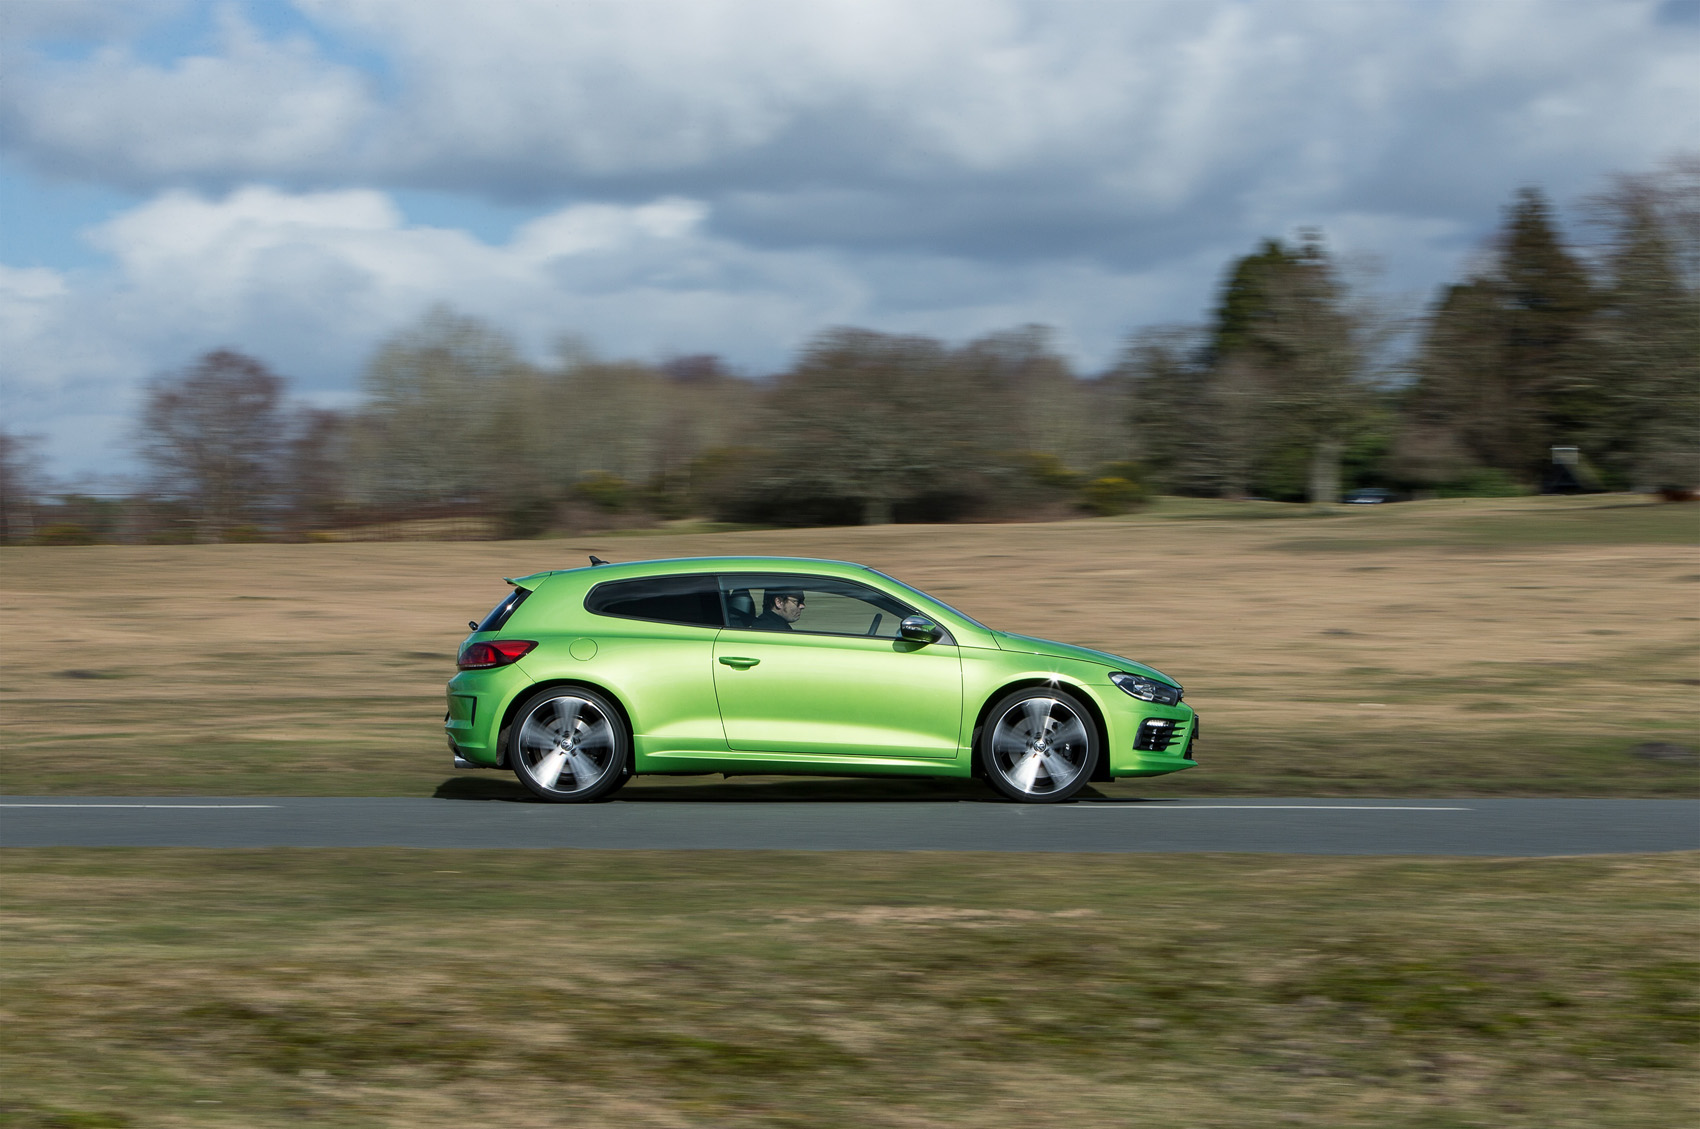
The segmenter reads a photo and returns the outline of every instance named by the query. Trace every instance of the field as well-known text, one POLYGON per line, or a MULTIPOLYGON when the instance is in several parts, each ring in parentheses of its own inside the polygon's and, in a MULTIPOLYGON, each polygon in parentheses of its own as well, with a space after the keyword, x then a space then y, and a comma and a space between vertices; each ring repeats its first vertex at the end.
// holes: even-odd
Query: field
POLYGON ((1696 1123, 1700 929, 1693 856, 1504 860, 769 853, 12 850, 0 855, 7 900, 0 971, 0 1125, 21 1129, 121 1126, 719 1127, 954 1126, 970 1129, 1311 1126, 1395 1129, 1666 1127, 1696 1123))
MULTIPOLYGON (((501 577, 581 564, 592 551, 609 559, 747 552, 822 556, 863 561, 930 590, 991 625, 1128 654, 1177 676, 1206 721, 1199 770, 1100 789, 1111 794, 1693 795, 1700 780, 1694 758, 1650 759, 1630 754, 1638 744, 1700 745, 1700 508, 1609 497, 1417 502, 1314 516, 1294 505, 1170 501, 1128 518, 1033 524, 648 533, 523 542, 16 548, 0 550, 0 741, 0 791, 22 793, 430 795, 504 791, 518 786, 497 772, 455 776, 440 732, 441 696, 466 620, 482 615, 505 591, 501 577)), ((639 782, 632 786, 794 796, 900 795, 908 785, 823 781, 639 782)))
MULTIPOLYGON (((1406 1129, 1659 1127, 1700 1121, 1700 933, 1694 855, 1532 860, 734 852, 10 850, 0 853, 0 1128, 265 1126, 952 1127, 987 1129, 1280 1125, 1406 1129)), ((465 623, 500 598, 502 577, 603 558, 765 552, 859 559, 929 589, 994 625, 1130 654, 1178 676, 1208 721, 1200 770, 1100 788, 1109 794, 1695 794, 1700 637, 1700 510, 1602 497, 1406 504, 1314 517, 1293 506, 1170 501, 1127 519, 968 527, 670 531, 573 541, 52 548, 0 550, 0 790, 11 793, 518 795, 511 776, 452 771, 439 726, 442 688, 465 623), (1643 742, 1676 751, 1664 760, 1633 755, 1643 742)), ((708 779, 633 782, 676 798, 888 798, 938 794, 930 781, 708 779)))

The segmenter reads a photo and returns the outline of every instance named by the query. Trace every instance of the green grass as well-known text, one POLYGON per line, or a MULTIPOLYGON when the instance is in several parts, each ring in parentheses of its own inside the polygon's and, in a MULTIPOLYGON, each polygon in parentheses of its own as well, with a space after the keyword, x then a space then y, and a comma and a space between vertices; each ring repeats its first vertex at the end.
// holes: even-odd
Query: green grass
POLYGON ((765 853, 13 850, 0 856, 5 885, 1 1126, 116 1125, 1053 1126, 1671 1126, 1693 1120, 1700 938, 1692 856, 1500 861, 765 853))

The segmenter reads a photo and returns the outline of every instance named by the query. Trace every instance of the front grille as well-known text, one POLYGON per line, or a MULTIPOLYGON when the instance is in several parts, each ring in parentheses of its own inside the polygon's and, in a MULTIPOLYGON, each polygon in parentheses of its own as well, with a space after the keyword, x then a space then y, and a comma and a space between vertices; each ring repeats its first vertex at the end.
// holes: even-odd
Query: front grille
POLYGON ((1142 723, 1136 735, 1134 749, 1142 751, 1166 752, 1174 741, 1186 731, 1185 723, 1167 719, 1148 719, 1142 723))

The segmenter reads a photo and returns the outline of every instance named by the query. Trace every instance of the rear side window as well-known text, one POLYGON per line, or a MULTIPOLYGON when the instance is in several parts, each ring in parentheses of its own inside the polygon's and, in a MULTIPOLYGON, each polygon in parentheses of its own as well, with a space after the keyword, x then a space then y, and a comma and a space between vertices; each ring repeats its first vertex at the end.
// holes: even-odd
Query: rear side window
POLYGON ((725 626, 717 579, 712 575, 658 577, 609 582, 596 586, 586 597, 585 606, 588 611, 601 615, 716 628, 725 626))
POLYGON ((531 593, 528 589, 516 587, 474 628, 479 632, 498 631, 531 593))

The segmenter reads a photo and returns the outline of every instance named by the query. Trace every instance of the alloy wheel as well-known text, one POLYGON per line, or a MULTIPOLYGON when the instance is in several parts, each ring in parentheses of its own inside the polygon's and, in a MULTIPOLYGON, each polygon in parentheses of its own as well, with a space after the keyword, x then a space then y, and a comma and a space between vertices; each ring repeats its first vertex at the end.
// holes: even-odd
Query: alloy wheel
POLYGON ((989 765, 1013 791, 1025 797, 1043 798, 1070 791, 1088 769, 1092 743, 1091 732, 1075 708, 1058 697, 1039 695, 1024 698, 1009 706, 997 719, 989 742, 989 765))
POLYGON ((527 710, 514 739, 511 760, 527 785, 545 798, 572 798, 592 792, 623 768, 624 752, 616 736, 615 723, 598 704, 578 695, 562 694, 544 699, 527 710))

